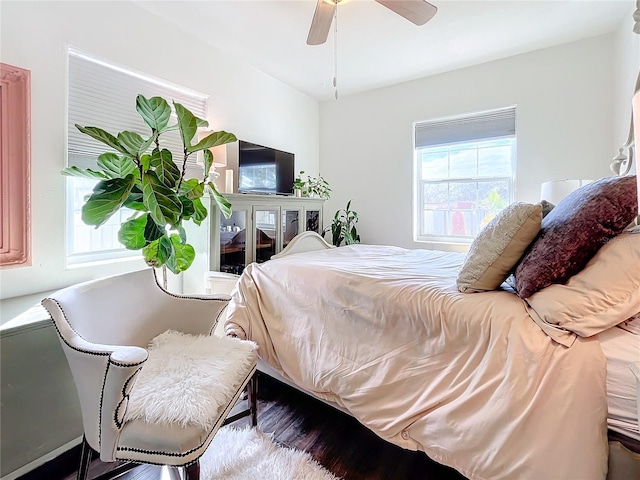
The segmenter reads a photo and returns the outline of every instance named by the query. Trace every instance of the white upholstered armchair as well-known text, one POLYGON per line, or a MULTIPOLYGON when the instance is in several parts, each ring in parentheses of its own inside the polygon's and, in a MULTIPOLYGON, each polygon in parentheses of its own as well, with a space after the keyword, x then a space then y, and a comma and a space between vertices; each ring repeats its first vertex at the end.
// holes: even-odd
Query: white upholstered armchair
POLYGON ((84 430, 84 441, 78 479, 86 478, 91 453, 89 447, 98 452, 102 461, 111 462, 121 460, 184 467, 188 480, 199 479, 199 460, 219 427, 248 413, 252 414, 252 424, 256 425, 256 390, 254 378, 257 358, 254 344, 234 338, 211 336, 217 322, 223 317, 230 297, 226 295, 204 296, 182 296, 169 293, 158 285, 154 270, 150 268, 142 271, 118 275, 73 286, 59 291, 41 301, 54 321, 77 388, 81 406, 84 430), (209 360, 206 369, 199 372, 200 377, 209 377, 215 386, 194 384, 199 390, 191 388, 189 376, 195 362, 209 360), (248 383, 250 409, 231 418, 226 418, 248 383), (181 343, 167 350, 169 333, 173 333, 181 343), (154 389, 152 384, 166 374, 175 378, 164 378, 166 386, 154 389), (178 386, 177 393, 185 398, 171 398, 171 384, 178 386), (176 365, 189 356, 186 369, 176 370, 176 365), (150 349, 148 344, 156 337, 164 339, 150 349))

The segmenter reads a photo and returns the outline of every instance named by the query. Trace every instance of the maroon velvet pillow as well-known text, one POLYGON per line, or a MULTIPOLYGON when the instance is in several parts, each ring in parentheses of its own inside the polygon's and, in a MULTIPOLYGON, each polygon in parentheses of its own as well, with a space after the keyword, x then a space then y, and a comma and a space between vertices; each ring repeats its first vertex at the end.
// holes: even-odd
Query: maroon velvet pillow
POLYGON ((580 271, 608 239, 622 232, 633 220, 638 212, 638 205, 636 185, 636 175, 622 177, 606 177, 582 187, 567 196, 543 219, 540 232, 523 256, 515 271, 516 289, 521 298, 527 298, 537 291, 554 283, 564 283, 572 276, 580 271))

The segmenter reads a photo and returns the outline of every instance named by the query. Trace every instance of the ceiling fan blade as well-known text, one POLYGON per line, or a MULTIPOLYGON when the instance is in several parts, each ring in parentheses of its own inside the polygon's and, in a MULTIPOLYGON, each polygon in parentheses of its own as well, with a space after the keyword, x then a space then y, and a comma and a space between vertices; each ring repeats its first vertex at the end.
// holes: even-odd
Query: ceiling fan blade
POLYGON ((328 35, 334 16, 336 5, 327 3, 323 0, 318 0, 313 18, 307 40, 307 45, 318 45, 326 42, 328 35))
POLYGON ((429 21, 437 12, 437 7, 424 0, 374 0, 378 3, 386 7, 417 25, 422 25, 429 21))

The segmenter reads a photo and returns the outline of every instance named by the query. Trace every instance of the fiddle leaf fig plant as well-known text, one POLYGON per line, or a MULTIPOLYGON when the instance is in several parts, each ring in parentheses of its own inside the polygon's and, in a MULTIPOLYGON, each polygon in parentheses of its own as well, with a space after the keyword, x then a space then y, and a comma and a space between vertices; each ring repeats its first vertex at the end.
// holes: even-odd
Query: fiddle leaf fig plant
POLYGON ((184 105, 173 103, 178 122, 170 126, 171 108, 167 101, 160 97, 147 98, 138 94, 135 108, 151 131, 147 137, 127 130, 114 135, 98 127, 75 125, 79 130, 113 149, 97 157, 98 170, 82 169, 72 165, 61 172, 65 175, 99 180, 82 208, 82 221, 98 228, 123 207, 134 212, 118 231, 118 240, 128 249, 141 250, 147 264, 154 267, 165 266, 175 274, 188 270, 195 257, 195 250, 187 241, 183 222, 190 221, 199 226, 208 214, 202 200, 207 188, 225 217, 231 216, 231 205, 208 177, 214 159, 210 148, 236 141, 235 135, 224 131, 214 132, 194 143, 199 128, 208 126, 208 122, 195 116, 184 105), (202 178, 185 178, 188 158, 199 151, 203 151, 204 165, 202 178), (161 145, 161 136, 167 132, 176 130, 180 133, 183 149, 175 154, 161 145))

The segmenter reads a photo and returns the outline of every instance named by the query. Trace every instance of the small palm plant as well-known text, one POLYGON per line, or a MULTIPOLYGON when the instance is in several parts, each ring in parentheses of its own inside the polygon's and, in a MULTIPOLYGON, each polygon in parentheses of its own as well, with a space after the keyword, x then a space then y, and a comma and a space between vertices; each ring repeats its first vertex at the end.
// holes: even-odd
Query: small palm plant
POLYGON ((236 141, 235 135, 222 131, 214 132, 193 144, 198 128, 207 127, 208 122, 195 116, 181 104, 173 103, 178 122, 170 126, 171 106, 161 97, 146 98, 139 94, 136 99, 136 109, 152 132, 146 137, 134 132, 122 131, 115 136, 97 127, 75 125, 81 132, 109 146, 111 150, 98 156, 97 163, 99 171, 69 166, 61 172, 65 175, 99 180, 82 208, 82 219, 85 224, 99 227, 123 207, 134 211, 118 232, 118 240, 128 249, 141 250, 148 265, 155 267, 165 266, 177 274, 189 268, 195 257, 195 250, 187 241, 183 221, 191 221, 199 226, 208 214, 201 200, 207 187, 226 218, 231 215, 231 205, 209 178, 209 171, 213 163, 212 147, 236 141), (179 153, 182 168, 175 161, 174 154, 161 146, 161 134, 178 129, 184 149, 179 153), (203 151, 204 170, 202 179, 185 178, 187 159, 198 151, 203 151))
POLYGON ((332 235, 332 244, 337 247, 343 244, 348 245, 360 243, 360 238, 355 225, 358 221, 358 216, 357 212, 350 210, 351 199, 349 200, 345 209, 338 210, 335 214, 331 225, 325 228, 323 235, 330 231, 332 235))

